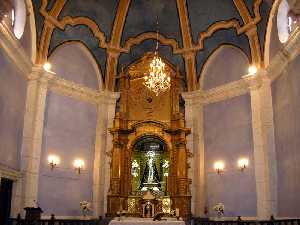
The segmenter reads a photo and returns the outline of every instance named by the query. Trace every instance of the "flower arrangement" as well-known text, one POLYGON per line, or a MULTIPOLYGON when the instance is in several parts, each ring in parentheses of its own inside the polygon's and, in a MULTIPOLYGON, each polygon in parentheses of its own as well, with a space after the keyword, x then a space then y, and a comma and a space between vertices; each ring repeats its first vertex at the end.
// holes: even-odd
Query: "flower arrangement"
POLYGON ((213 208, 216 213, 217 213, 218 217, 220 217, 224 215, 224 210, 225 208, 223 203, 217 203, 213 208))
POLYGON ((86 201, 81 201, 80 203, 80 207, 83 214, 83 216, 85 216, 90 212, 92 211, 91 207, 91 203, 86 201))

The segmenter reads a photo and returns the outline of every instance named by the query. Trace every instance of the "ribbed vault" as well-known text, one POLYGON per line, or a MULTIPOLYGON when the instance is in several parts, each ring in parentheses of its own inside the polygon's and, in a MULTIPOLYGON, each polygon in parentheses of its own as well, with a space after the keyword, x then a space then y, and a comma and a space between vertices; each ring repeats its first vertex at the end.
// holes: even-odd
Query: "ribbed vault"
POLYGON ((90 0, 86 1, 76 0, 33 0, 38 34, 38 52, 37 63, 44 63, 57 46, 71 40, 79 40, 87 46, 97 61, 102 73, 106 89, 115 90, 116 76, 120 70, 121 66, 126 66, 142 56, 148 51, 153 51, 155 46, 156 17, 159 17, 159 41, 161 45, 161 55, 175 65, 179 65, 181 72, 185 75, 188 90, 197 90, 199 76, 206 61, 213 52, 223 44, 229 44, 239 48, 247 55, 251 62, 260 66, 263 61, 263 49, 268 15, 272 5, 272 1, 256 0, 226 0, 222 1, 214 0, 209 1, 183 0, 155 0, 151 1, 113 0, 102 1, 90 0))

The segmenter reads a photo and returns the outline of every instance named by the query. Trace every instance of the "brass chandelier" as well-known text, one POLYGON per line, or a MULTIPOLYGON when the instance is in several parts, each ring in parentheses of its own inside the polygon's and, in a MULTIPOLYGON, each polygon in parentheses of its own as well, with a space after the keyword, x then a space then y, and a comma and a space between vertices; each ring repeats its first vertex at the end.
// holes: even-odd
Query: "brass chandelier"
MULTIPOLYGON (((170 88, 170 81, 171 81, 170 77, 165 68, 165 64, 160 57, 158 53, 159 42, 158 41, 158 30, 157 28, 156 46, 154 56, 149 66, 149 74, 144 75, 144 84, 148 89, 156 94, 156 96, 170 88)), ((158 19, 157 21, 157 26, 158 28, 158 19)))

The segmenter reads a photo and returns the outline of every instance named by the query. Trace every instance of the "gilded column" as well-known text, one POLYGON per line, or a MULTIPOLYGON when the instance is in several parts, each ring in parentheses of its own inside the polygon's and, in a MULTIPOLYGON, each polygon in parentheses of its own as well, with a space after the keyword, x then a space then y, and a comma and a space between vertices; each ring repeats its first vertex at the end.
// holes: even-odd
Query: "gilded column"
POLYGON ((176 162, 172 162, 172 169, 175 169, 175 174, 176 176, 174 180, 175 182, 175 189, 172 189, 171 197, 172 201, 172 208, 179 208, 180 212, 180 216, 186 218, 190 218, 191 208, 191 200, 190 185, 190 181, 188 177, 188 157, 190 156, 189 151, 186 147, 186 138, 189 133, 191 129, 185 128, 185 121, 184 116, 180 113, 176 114, 178 115, 173 115, 172 123, 170 132, 172 136, 172 144, 174 148, 173 154, 175 154, 176 162))
POLYGON ((23 192, 22 194, 24 207, 30 207, 35 206, 38 199, 38 185, 39 173, 40 159, 42 147, 42 140, 44 124, 44 117, 48 84, 48 78, 43 76, 44 72, 41 67, 35 67, 29 79, 27 90, 26 110, 24 120, 23 139, 21 157, 21 168, 23 175, 22 188, 23 192))

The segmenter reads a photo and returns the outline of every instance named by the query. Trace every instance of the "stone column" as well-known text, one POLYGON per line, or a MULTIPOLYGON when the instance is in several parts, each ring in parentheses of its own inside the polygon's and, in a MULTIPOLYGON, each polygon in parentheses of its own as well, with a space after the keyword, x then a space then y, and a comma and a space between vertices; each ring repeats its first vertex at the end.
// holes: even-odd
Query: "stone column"
POLYGON ((110 160, 107 154, 108 151, 112 149, 111 142, 111 138, 107 128, 113 127, 113 120, 115 113, 116 102, 119 97, 118 93, 104 91, 100 96, 98 101, 98 114, 96 132, 95 149, 94 172, 93 191, 93 195, 94 217, 105 216, 107 203, 107 195, 109 187, 109 175, 110 171, 109 166, 110 160))
POLYGON ((103 210, 104 202, 103 203, 104 198, 103 191, 104 181, 103 177, 105 174, 103 170, 103 166, 105 158, 105 154, 106 134, 105 132, 107 128, 106 121, 107 115, 105 112, 105 105, 102 103, 100 101, 97 107, 97 124, 96 128, 95 151, 94 165, 93 182, 93 213, 95 217, 98 217, 104 215, 104 208, 103 210))
POLYGON ((39 172, 40 160, 42 145, 42 141, 44 122, 44 118, 46 99, 48 84, 48 79, 45 77, 43 77, 44 70, 39 67, 34 67, 32 73, 29 77, 28 85, 27 89, 26 108, 24 120, 23 138, 21 156, 21 170, 23 175, 22 182, 22 198, 24 207, 31 207, 36 205, 38 198, 38 186, 39 172))
POLYGON ((254 161, 256 182, 257 204, 257 215, 258 219, 268 219, 272 215, 276 216, 277 212, 277 175, 275 143, 274 132, 273 109, 271 87, 271 83, 265 74, 259 74, 255 75, 262 78, 261 79, 257 79, 253 82, 255 77, 252 78, 248 76, 244 78, 249 82, 250 86, 252 117, 253 140, 254 146, 254 161))
POLYGON ((103 184, 103 189, 104 203, 103 201, 104 207, 104 216, 107 211, 107 195, 109 190, 110 180, 110 169, 111 159, 109 155, 108 154, 113 148, 113 141, 112 136, 109 131, 108 129, 113 127, 114 120, 116 111, 116 103, 117 101, 120 97, 120 93, 111 92, 107 92, 105 99, 105 107, 107 108, 106 115, 106 128, 104 132, 105 133, 106 143, 103 147, 102 153, 104 157, 104 160, 102 164, 103 168, 102 169, 104 175, 103 176, 102 180, 103 184))
POLYGON ((185 113, 186 127, 191 128, 192 133, 187 138, 187 148, 192 152, 193 156, 189 161, 190 165, 189 174, 189 178, 192 179, 191 191, 192 195, 192 214, 197 217, 205 217, 204 213, 206 204, 205 179, 204 154, 204 124, 203 105, 201 99, 201 94, 194 92, 188 92, 183 94, 185 101, 185 113))

